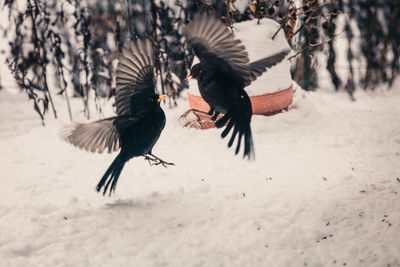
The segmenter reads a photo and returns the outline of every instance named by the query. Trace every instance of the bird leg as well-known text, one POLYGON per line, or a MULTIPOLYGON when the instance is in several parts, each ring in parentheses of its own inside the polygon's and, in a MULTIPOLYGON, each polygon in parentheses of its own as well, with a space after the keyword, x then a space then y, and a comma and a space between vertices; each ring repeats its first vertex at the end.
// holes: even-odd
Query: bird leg
POLYGON ((202 129, 203 127, 203 122, 215 121, 220 113, 217 111, 212 107, 209 108, 211 109, 207 112, 195 109, 190 109, 183 114, 184 115, 181 115, 180 119, 182 123, 183 127, 202 129))
POLYGON ((147 159, 150 165, 160 165, 160 164, 165 167, 167 167, 167 165, 175 165, 174 163, 170 163, 165 161, 154 155, 150 153, 146 154, 148 155, 144 155, 146 161, 147 159), (150 157, 149 156, 149 155, 153 157, 152 158, 150 157))
POLYGON ((187 111, 182 115, 181 114, 180 120, 185 123, 184 124, 183 127, 187 127, 192 128, 192 127, 197 128, 201 128, 200 120, 201 122, 201 120, 198 114, 194 113, 197 112, 199 112, 204 114, 208 114, 204 112, 196 109, 191 109, 187 111))
POLYGON ((196 128, 201 128, 201 126, 199 122, 201 120, 196 120, 194 121, 185 123, 184 127, 188 127, 189 129, 193 127, 196 128))
POLYGON ((190 112, 193 112, 191 114, 195 117, 193 119, 189 118, 189 119, 184 125, 184 127, 188 127, 190 128, 194 127, 197 128, 197 127, 201 128, 201 125, 198 125, 200 120, 200 117, 195 113, 190 110, 186 112, 181 116, 181 120, 184 117, 187 121, 189 113, 190 112))
POLYGON ((147 160, 150 166, 154 165, 152 163, 153 160, 154 162, 156 159, 149 157, 148 154, 147 155, 143 155, 145 160, 147 160))
POLYGON ((219 114, 221 114, 217 111, 215 111, 213 116, 211 118, 212 121, 215 121, 218 117, 219 114))
POLYGON ((175 165, 174 163, 170 163, 165 161, 154 155, 150 153, 148 154, 150 155, 156 159, 157 160, 159 161, 152 164, 155 165, 160 165, 160 164, 164 166, 164 167, 168 167, 165 165, 175 165))
POLYGON ((180 119, 186 118, 188 115, 189 114, 192 112, 196 112, 201 113, 206 115, 210 115, 208 113, 197 109, 191 109, 187 110, 184 114, 181 115, 180 119))

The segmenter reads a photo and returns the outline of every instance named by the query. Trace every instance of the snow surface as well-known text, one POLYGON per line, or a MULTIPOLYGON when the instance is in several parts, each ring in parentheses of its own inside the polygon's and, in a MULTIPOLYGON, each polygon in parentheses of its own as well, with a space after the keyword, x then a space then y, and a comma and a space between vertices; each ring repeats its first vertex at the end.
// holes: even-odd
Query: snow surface
MULTIPOLYGON (((167 104, 163 105, 167 118, 166 127, 154 149, 154 153, 164 159, 175 163, 174 168, 151 167, 141 158, 131 160, 124 168, 115 193, 110 199, 94 191, 95 186, 116 154, 93 154, 78 150, 58 139, 59 129, 68 122, 65 104, 61 98, 55 97, 61 119, 55 120, 49 115, 44 128, 26 97, 7 90, 0 90, 0 157, 2 193, 0 197, 0 266, 305 266, 398 266, 400 262, 400 198, 400 126, 399 122, 400 82, 390 91, 381 91, 369 94, 359 90, 356 94, 357 102, 351 102, 347 95, 326 92, 306 93, 297 87, 293 106, 286 112, 269 117, 253 116, 252 125, 257 159, 253 163, 234 155, 233 150, 226 147, 226 140, 219 139, 220 129, 202 130, 181 128, 178 118, 189 107, 184 99, 180 100, 178 108, 170 109, 167 104)), ((74 117, 82 118, 81 101, 73 100, 74 117)), ((104 103, 105 116, 112 115, 111 100, 104 103)))
MULTIPOLYGON (((273 55, 283 50, 290 49, 282 29, 272 41, 272 37, 279 28, 279 24, 271 19, 265 18, 261 20, 259 25, 257 25, 257 20, 246 21, 234 24, 234 33, 236 38, 240 39, 245 47, 251 62, 273 55)), ((292 81, 290 71, 290 63, 287 59, 270 68, 247 87, 245 89, 249 96, 254 96, 267 94, 281 91, 291 87, 292 81)), ((189 92, 193 95, 200 95, 196 81, 193 79, 189 84, 189 92)), ((197 57, 193 64, 199 63, 197 57)))

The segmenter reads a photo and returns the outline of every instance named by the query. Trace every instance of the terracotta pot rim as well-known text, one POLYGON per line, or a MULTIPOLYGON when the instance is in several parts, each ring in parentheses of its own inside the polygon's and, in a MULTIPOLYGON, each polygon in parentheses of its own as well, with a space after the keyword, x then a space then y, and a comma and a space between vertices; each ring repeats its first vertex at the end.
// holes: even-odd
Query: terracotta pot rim
MULTIPOLYGON (((275 114, 284 109, 286 109, 292 104, 293 96, 293 87, 292 84, 289 88, 277 92, 265 94, 264 95, 252 96, 250 98, 251 103, 253 112, 253 115, 271 115, 275 114)), ((208 112, 209 107, 205 100, 200 96, 193 95, 188 92, 188 100, 190 108, 208 112)))
MULTIPOLYGON (((264 95, 252 96, 250 98, 252 109, 253 115, 263 115, 268 116, 276 114, 282 111, 287 109, 292 103, 293 99, 293 84, 289 88, 277 92, 265 94, 264 95)), ((201 96, 193 95, 188 92, 188 101, 190 108, 204 112, 209 112, 209 106, 201 96)), ((215 122, 210 120, 211 116, 206 114, 193 111, 198 118, 199 128, 204 129, 208 129, 214 127, 215 122)))

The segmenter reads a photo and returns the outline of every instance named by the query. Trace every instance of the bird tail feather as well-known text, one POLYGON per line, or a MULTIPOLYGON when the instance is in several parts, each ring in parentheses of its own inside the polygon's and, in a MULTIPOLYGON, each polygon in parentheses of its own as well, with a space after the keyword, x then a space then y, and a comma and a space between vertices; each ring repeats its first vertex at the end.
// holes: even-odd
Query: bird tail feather
MULTIPOLYGON (((254 149, 252 136, 250 124, 251 118, 251 113, 249 115, 241 109, 234 106, 221 118, 215 124, 217 128, 221 128, 227 123, 228 123, 221 135, 222 138, 225 138, 231 131, 233 128, 232 134, 230 138, 228 143, 228 147, 232 146, 235 140, 236 136, 238 136, 237 143, 235 151, 235 156, 239 153, 242 141, 244 138, 244 150, 243 157, 247 157, 248 159, 252 159, 255 157, 254 153, 254 149)), ((251 105, 250 107, 250 112, 251 110, 251 105)))
POLYGON ((109 190, 109 194, 110 196, 112 192, 115 192, 115 190, 118 179, 125 164, 125 160, 122 157, 120 153, 114 160, 109 167, 98 184, 96 188, 97 192, 100 192, 103 187, 104 187, 103 195, 105 195, 111 183, 111 186, 109 190))

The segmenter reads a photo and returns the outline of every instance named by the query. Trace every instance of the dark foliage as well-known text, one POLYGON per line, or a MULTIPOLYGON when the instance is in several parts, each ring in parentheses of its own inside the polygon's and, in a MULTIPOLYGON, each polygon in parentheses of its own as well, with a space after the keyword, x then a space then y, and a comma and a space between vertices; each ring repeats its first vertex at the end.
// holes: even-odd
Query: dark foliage
MULTIPOLYGON (((27 6, 25 11, 15 14, 15 32, 16 34, 14 42, 10 42, 10 48, 11 54, 7 61, 9 67, 12 72, 17 83, 21 88, 25 90, 29 98, 33 100, 34 109, 39 115, 43 123, 45 113, 48 111, 50 102, 55 118, 57 114, 52 100, 52 96, 49 90, 47 72, 47 66, 49 62, 47 41, 59 37, 55 33, 50 30, 51 23, 50 19, 50 15, 47 11, 49 7, 46 3, 41 5, 35 0, 27 0, 27 6), (30 34, 23 30, 27 23, 31 25, 30 34), (32 46, 29 50, 25 49, 26 45, 26 38, 32 46)), ((11 10, 14 1, 9 1, 4 4, 9 5, 11 10)), ((56 48, 55 53, 61 53, 56 48)), ((57 56, 62 57, 62 53, 57 56)))
POLYGON ((399 61, 400 19, 399 12, 400 8, 397 1, 386 1, 374 0, 370 1, 364 0, 360 0, 357 4, 351 3, 351 11, 354 16, 361 34, 361 49, 363 56, 366 60, 366 70, 361 82, 364 88, 373 87, 380 83, 389 83, 390 86, 394 79, 399 72, 399 61), (391 59, 387 56, 391 52, 393 55, 391 59), (383 15, 383 20, 379 15, 383 15))
POLYGON ((117 57, 128 40, 146 37, 152 39, 156 56, 157 76, 161 83, 161 93, 169 94, 169 105, 176 105, 175 100, 187 86, 184 79, 193 61, 193 53, 186 49, 182 35, 182 29, 193 17, 196 12, 203 11, 215 14, 230 27, 235 22, 266 17, 276 20, 281 25, 277 32, 282 30, 296 54, 294 58, 293 77, 305 90, 315 90, 318 86, 318 69, 322 65, 317 63, 318 53, 325 53, 327 57, 326 67, 332 83, 337 90, 346 90, 351 97, 358 84, 368 89, 382 83, 392 85, 395 77, 399 75, 400 9, 397 1, 369 0, 352 1, 348 0, 303 0, 301 5, 296 6, 294 0, 255 0, 244 10, 237 10, 234 0, 176 0, 173 6, 163 1, 147 0, 104 1, 54 0, 26 0, 26 10, 18 10, 14 0, 6 0, 3 5, 9 9, 9 20, 14 22, 9 29, 2 28, 5 35, 12 30, 14 38, 10 42, 7 63, 19 87, 24 90, 32 101, 34 109, 43 121, 50 108, 56 118, 56 108, 52 100, 51 88, 58 88, 58 94, 63 95, 66 99, 71 120, 73 114, 69 105, 69 97, 81 97, 83 104, 83 111, 87 117, 91 117, 88 106, 89 96, 93 91, 98 115, 102 114, 99 97, 112 97, 115 93, 113 80, 117 57), (340 30, 343 30, 348 43, 347 56, 347 66, 336 66, 337 51, 333 41, 340 30), (342 81, 336 70, 346 67, 348 72, 347 81, 342 81), (338 26, 339 15, 344 15, 344 25, 338 26), (356 67, 356 62, 365 61, 365 67, 356 67))

